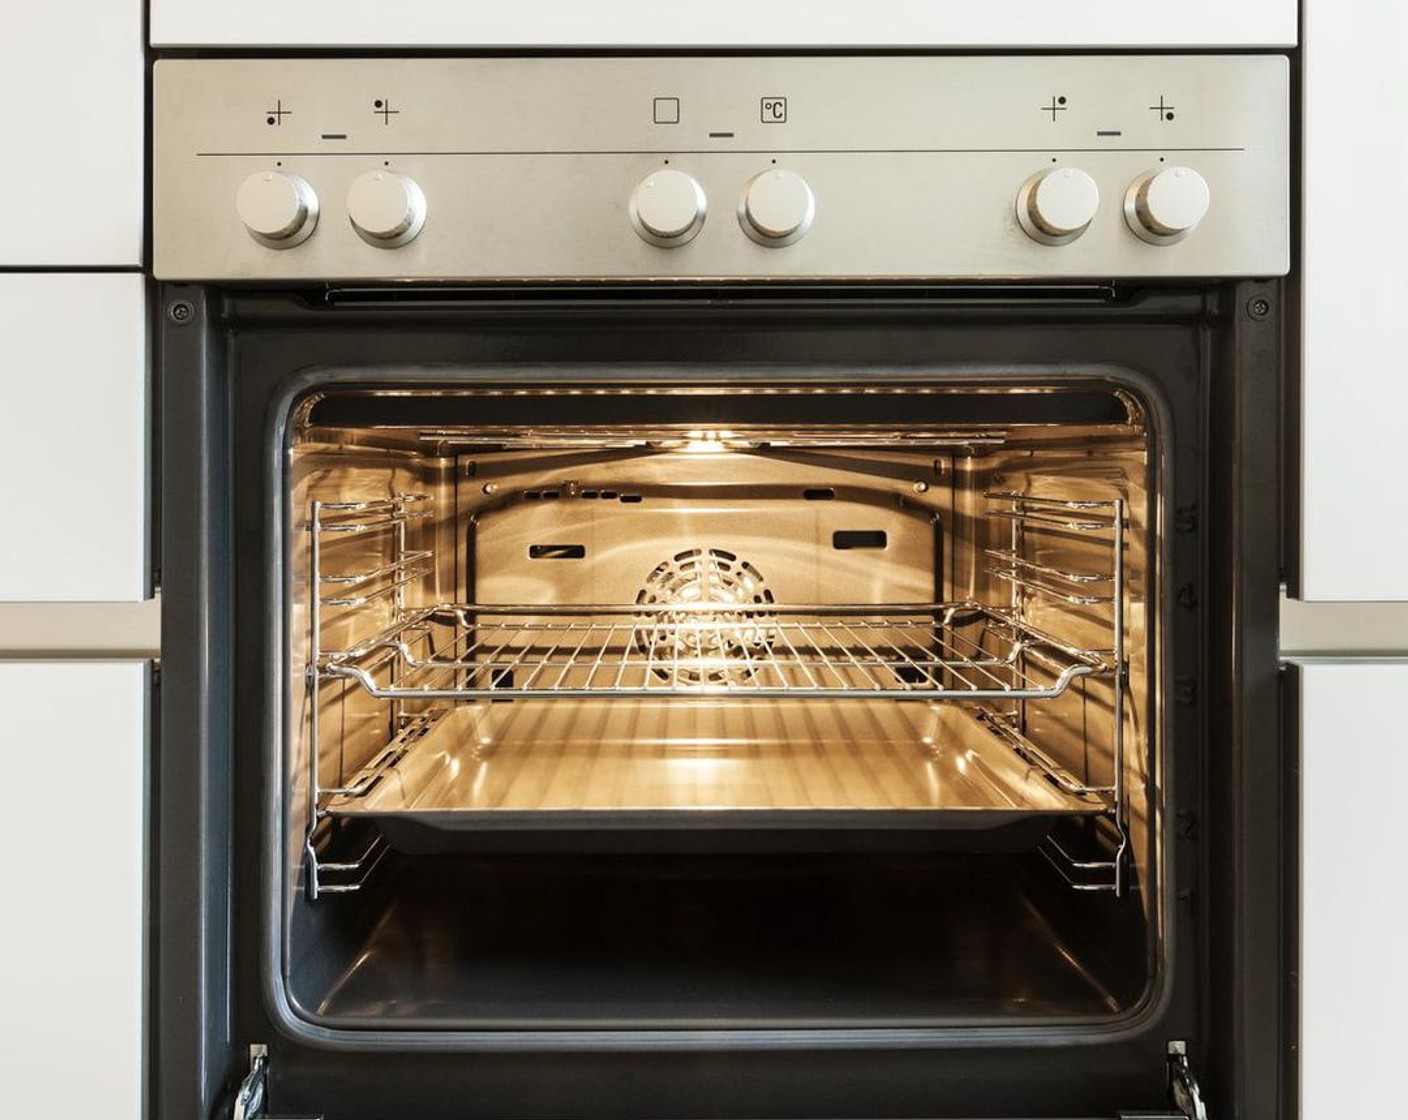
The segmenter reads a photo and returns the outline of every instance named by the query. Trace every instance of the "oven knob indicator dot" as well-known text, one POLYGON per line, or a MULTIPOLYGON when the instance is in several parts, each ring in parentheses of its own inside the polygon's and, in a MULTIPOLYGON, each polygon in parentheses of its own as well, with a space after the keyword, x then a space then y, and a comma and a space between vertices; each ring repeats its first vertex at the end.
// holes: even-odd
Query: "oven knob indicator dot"
POLYGON ((637 185, 630 198, 628 210, 632 226, 643 240, 662 248, 678 247, 691 241, 703 226, 707 209, 707 200, 703 187, 691 176, 675 169, 664 169, 650 174, 637 185))
POLYGON ((1069 243, 1083 234, 1094 218, 1099 208, 1100 196, 1097 184, 1089 174, 1079 168, 1062 167, 1049 169, 1032 176, 1022 186, 1017 196, 1016 211, 1019 224, 1032 239, 1045 245, 1061 245, 1069 243))
POLYGON ((299 176, 281 171, 268 170, 252 173, 241 183, 236 196, 236 211, 251 237, 269 248, 284 249, 298 245, 311 236, 317 225, 319 206, 317 196, 312 187, 299 176))
POLYGON ((347 207, 352 226, 364 241, 379 248, 395 248, 409 243, 420 233, 427 216, 426 199, 419 185, 409 177, 387 170, 379 170, 362 174, 353 181, 348 190, 347 207))
POLYGON ((754 176, 745 186, 738 210, 740 224, 745 233, 757 243, 770 247, 780 247, 794 243, 806 234, 814 221, 816 209, 815 195, 805 179, 794 172, 783 169, 771 169, 754 176))
POLYGON ((1124 209, 1128 225, 1135 234, 1148 243, 1160 245, 1172 244, 1188 236, 1205 216, 1210 206, 1211 198, 1210 189, 1204 177, 1191 167, 1175 166, 1146 173, 1131 184, 1126 194, 1124 209))

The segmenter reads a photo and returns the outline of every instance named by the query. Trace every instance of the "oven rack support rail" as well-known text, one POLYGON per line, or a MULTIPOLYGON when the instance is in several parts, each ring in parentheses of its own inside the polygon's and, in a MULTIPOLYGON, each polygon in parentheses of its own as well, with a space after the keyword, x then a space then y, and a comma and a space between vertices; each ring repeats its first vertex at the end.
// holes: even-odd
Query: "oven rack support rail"
POLYGON ((1051 836, 1039 849, 1073 890, 1123 893, 1126 858, 1124 556, 1126 519, 1123 500, 1072 500, 995 491, 985 496, 1011 526, 1010 548, 987 550, 988 571, 1012 589, 1007 606, 970 601, 904 604, 650 603, 612 604, 437 604, 408 608, 405 589, 431 572, 433 553, 407 547, 407 526, 432 517, 427 495, 405 494, 364 502, 313 502, 309 526, 312 593, 310 607, 308 828, 304 847, 310 896, 359 890, 387 851, 381 835, 335 859, 328 799, 349 796, 394 765, 433 723, 427 703, 486 700, 624 697, 881 699, 982 704, 981 718, 995 738, 1069 794, 1098 797, 1109 806, 1105 835, 1083 853, 1051 836), (1025 735, 1028 703, 1063 697, 1083 678, 1110 680, 1113 696, 1112 773, 1107 783, 1078 778, 1025 735), (395 735, 349 784, 323 784, 318 747, 320 692, 331 681, 358 687, 371 697, 390 702, 395 735), (1030 623, 1024 615, 1030 596, 1082 608, 1108 608, 1112 620, 1109 646, 1097 649, 1075 646, 1030 623), (1037 561, 1024 551, 1030 536, 1049 533, 1109 535, 1112 562, 1109 572, 1073 571, 1037 561), (390 624, 342 648, 322 648, 325 611, 353 612, 378 603, 389 606, 390 624), (324 572, 326 544, 360 537, 381 540, 388 557, 351 572, 324 572))
MULTIPOLYGON (((987 549, 985 571, 1009 586, 1009 615, 1022 619, 1033 601, 1042 601, 1078 611, 1109 610, 1111 639, 1107 675, 1111 683, 1111 774, 1105 834, 1096 838, 1076 835, 1063 842, 1053 833, 1044 840, 1039 850, 1073 891, 1125 893, 1130 842, 1128 834, 1125 707, 1128 690, 1125 608, 1128 513, 1124 498, 1084 499, 1038 495, 1005 490, 985 492, 984 498, 996 507, 991 514, 1008 523, 1010 534, 1006 549, 987 549), (1105 540, 1110 556, 1108 569, 1091 571, 1038 559, 1039 546, 1062 540, 1105 540)), ((993 731, 1019 740, 1028 724, 1028 697, 1018 697, 1005 725, 993 721, 993 731)), ((1032 758, 1036 747, 1018 748, 1024 757, 1032 758)))
MULTIPOLYGON (((321 672, 324 613, 386 607, 396 619, 406 616, 406 587, 433 571, 433 552, 408 548, 408 526, 432 518, 429 494, 402 493, 379 499, 312 503, 309 527, 312 591, 309 610, 310 660, 307 674, 309 722, 309 776, 304 843, 305 890, 310 898, 358 891, 374 873, 390 849, 381 834, 349 838, 336 834, 337 823, 326 818, 326 799, 349 789, 340 782, 324 787, 319 756, 321 691, 327 677, 321 672), (334 541, 373 545, 391 559, 356 571, 331 573, 323 571, 325 550, 334 541)), ((405 726, 398 704, 394 707, 394 718, 403 731, 393 742, 402 742, 417 729, 405 726)))

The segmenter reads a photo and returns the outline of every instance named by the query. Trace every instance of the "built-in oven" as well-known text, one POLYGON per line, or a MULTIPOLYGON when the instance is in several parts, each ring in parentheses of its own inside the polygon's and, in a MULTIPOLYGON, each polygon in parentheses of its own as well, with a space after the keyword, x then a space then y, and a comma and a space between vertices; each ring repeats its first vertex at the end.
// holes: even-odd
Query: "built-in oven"
POLYGON ((159 286, 164 647, 157 785, 155 1114, 362 1117, 932 1117, 1294 1115, 1288 800, 1275 696, 1281 382, 1288 210, 1287 60, 1273 57, 1098 58, 287 59, 166 61, 157 66, 155 215, 159 286), (1137 118, 1129 88, 1153 72, 1187 96, 1137 118))

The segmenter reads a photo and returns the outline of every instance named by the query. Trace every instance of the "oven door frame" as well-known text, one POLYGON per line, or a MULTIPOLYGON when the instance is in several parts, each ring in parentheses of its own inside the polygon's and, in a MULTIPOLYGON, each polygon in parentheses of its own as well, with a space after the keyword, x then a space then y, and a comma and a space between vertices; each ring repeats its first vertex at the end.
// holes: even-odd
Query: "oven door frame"
MULTIPOLYGON (((271 1084, 296 1105, 330 1109, 371 1099, 414 1073, 435 1083, 404 1099, 409 1115, 434 1115, 431 1099, 466 1092, 463 1116, 518 1115, 543 1077, 586 1084, 608 1075, 636 1086, 628 1097, 600 1096, 589 1110, 655 1116, 681 1111, 667 1104, 685 1086, 711 1115, 827 1114, 830 1100, 852 1114, 929 1115, 966 1092, 986 1115, 1104 1112, 1150 1103, 1152 1086, 1164 1084, 1169 1021, 1181 1021, 1214 1107, 1260 1116, 1292 1116, 1287 886, 1284 880, 1284 770, 1273 697, 1278 566, 1277 431, 1263 419, 1280 413, 1281 315, 1242 313, 1263 298, 1280 308, 1279 282, 1119 294, 1084 289, 756 292, 570 292, 500 301, 492 291, 287 294, 163 285, 159 297, 164 652, 152 899, 156 925, 153 1013, 154 1116, 209 1115, 243 1073, 248 1043, 271 1043, 271 1084), (262 446, 298 391, 323 374, 295 371, 377 361, 377 346, 401 347, 376 367, 444 360, 436 345, 408 340, 438 322, 465 367, 543 369, 545 339, 565 348, 557 364, 639 360, 641 329, 656 338, 651 365, 677 369, 691 346, 699 367, 724 321, 747 334, 748 366, 773 374, 796 362, 804 339, 827 353, 841 333, 892 359, 858 364, 912 375, 956 360, 922 354, 927 337, 1016 366, 1023 347, 1040 341, 1041 363, 1145 369, 1157 396, 1170 392, 1173 365, 1195 362, 1195 399, 1174 409, 1198 417, 1197 488, 1165 503, 1165 626, 1191 633, 1196 665, 1165 666, 1167 766, 1192 738, 1195 760, 1167 813, 1166 921, 1184 926, 1168 945, 1200 962, 1191 980, 1174 980, 1182 1011, 1165 1004, 1140 1023, 1105 1032, 911 1030, 525 1033, 525 1037, 372 1038, 355 1058, 325 1048, 350 1041, 288 1031, 269 985, 269 940, 251 935, 250 894, 262 869, 250 865, 249 754, 239 749, 241 634, 271 572, 236 572, 233 557, 276 545, 267 505, 236 500, 236 466, 250 463, 249 439, 262 446), (277 369, 275 394, 250 370, 277 369)), ((284 664, 263 658, 262 695, 280 695, 284 664)), ((719 381, 740 358, 737 333, 726 358, 707 366, 719 381)))

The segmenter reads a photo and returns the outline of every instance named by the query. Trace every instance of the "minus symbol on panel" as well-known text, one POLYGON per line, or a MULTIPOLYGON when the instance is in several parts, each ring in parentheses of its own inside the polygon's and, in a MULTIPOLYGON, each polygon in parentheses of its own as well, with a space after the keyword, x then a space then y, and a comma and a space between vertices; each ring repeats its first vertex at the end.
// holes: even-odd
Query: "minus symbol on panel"
POLYGON ((1122 130, 1097 130, 1095 135, 1099 138, 1117 138, 1122 136, 1122 130))
POLYGON ((734 138, 735 133, 731 131, 713 131, 708 134, 710 138, 734 138))
POLYGON ((342 133, 321 133, 321 139, 326 140, 345 140, 348 138, 348 134, 342 133))

